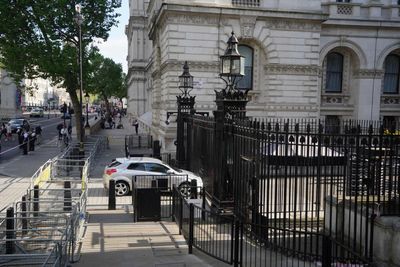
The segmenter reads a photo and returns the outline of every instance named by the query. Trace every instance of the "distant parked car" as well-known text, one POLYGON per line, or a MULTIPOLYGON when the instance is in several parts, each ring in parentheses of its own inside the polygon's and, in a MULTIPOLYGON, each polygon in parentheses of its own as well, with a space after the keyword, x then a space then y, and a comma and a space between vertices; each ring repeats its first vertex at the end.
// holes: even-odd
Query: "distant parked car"
POLYGON ((43 109, 39 108, 35 108, 31 110, 30 117, 43 117, 44 115, 44 113, 43 109))
POLYGON ((12 119, 8 122, 11 126, 11 129, 14 134, 18 129, 23 128, 29 130, 30 126, 28 121, 25 119, 12 119))
MULTIPOLYGON (((202 179, 198 176, 188 171, 174 168, 164 163, 158 159, 147 157, 135 157, 131 158, 118 158, 114 160, 105 168, 103 176, 103 186, 108 190, 110 180, 113 179, 115 182, 115 190, 117 196, 123 196, 128 194, 132 189, 132 178, 135 176, 169 175, 187 175, 188 179, 182 178, 174 181, 181 192, 187 194, 190 190, 189 185, 190 181, 194 179, 197 180, 197 186, 202 187, 203 185, 202 179)), ((168 186, 171 186, 172 181, 168 181, 168 186)), ((150 182, 145 184, 151 184, 150 182)))

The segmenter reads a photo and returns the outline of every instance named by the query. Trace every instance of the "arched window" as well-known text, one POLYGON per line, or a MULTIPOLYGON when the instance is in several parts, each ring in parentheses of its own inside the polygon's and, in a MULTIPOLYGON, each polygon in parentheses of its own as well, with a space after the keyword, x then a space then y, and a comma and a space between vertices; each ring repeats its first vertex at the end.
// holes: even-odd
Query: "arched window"
POLYGON ((326 73, 326 87, 325 91, 329 93, 329 92, 334 93, 338 93, 342 92, 342 88, 343 66, 343 55, 340 54, 335 52, 334 52, 327 54, 326 73))
POLYGON ((385 70, 383 88, 383 93, 388 94, 396 94, 400 91, 398 90, 399 84, 400 60, 400 57, 397 55, 392 54, 387 56, 385 60, 384 67, 385 70))
POLYGON ((237 84, 237 89, 244 90, 251 90, 253 85, 253 50, 251 47, 244 45, 238 45, 238 50, 241 55, 245 57, 244 61, 245 71, 245 75, 237 84))

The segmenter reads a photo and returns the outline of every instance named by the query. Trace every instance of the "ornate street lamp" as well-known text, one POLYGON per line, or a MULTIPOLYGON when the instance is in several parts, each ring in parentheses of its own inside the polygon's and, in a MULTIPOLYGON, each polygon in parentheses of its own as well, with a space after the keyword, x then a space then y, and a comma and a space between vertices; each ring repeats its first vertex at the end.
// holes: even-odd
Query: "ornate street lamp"
POLYGON ((186 97, 189 96, 190 91, 193 90, 193 77, 189 72, 189 67, 187 62, 186 60, 183 67, 183 71, 182 75, 179 76, 179 89, 182 93, 181 97, 182 96, 186 97))
POLYGON ((229 92, 236 88, 236 84, 244 75, 244 57, 239 54, 238 49, 238 41, 233 31, 232 30, 231 36, 227 42, 228 45, 225 51, 224 55, 220 56, 221 64, 220 74, 220 78, 225 81, 226 85, 225 91, 227 87, 229 92))
POLYGON ((244 58, 238 51, 238 41, 233 31, 232 31, 231 35, 227 42, 227 46, 224 55, 220 56, 221 63, 220 72, 220 78, 225 81, 226 87, 218 93, 216 90, 216 102, 218 111, 222 111, 221 115, 225 118, 245 118, 247 99, 247 91, 237 90, 236 87, 237 82, 244 76, 244 58))
POLYGON ((193 109, 194 101, 195 97, 191 97, 189 92, 193 90, 193 77, 189 72, 189 67, 187 61, 185 61, 183 68, 183 73, 178 77, 179 79, 179 84, 178 88, 181 92, 181 95, 177 96, 178 110, 178 112, 167 112, 167 120, 164 122, 168 125, 170 123, 169 120, 170 116, 174 114, 180 114, 179 108, 182 107, 186 111, 188 106, 190 110, 192 107, 193 109))
POLYGON ((89 121, 89 115, 88 117, 89 109, 89 105, 90 97, 88 93, 86 92, 85 96, 86 104, 86 121, 85 128, 90 128, 89 121))

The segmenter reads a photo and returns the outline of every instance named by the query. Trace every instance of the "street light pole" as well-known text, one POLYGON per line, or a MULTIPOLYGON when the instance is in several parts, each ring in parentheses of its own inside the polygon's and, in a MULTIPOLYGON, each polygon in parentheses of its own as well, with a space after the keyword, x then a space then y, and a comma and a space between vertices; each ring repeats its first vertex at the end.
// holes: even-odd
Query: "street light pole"
MULTIPOLYGON (((76 18, 76 23, 78 24, 79 32, 78 40, 79 44, 79 64, 80 70, 79 74, 80 88, 80 101, 81 115, 83 112, 83 106, 82 108, 83 100, 83 62, 82 39, 82 31, 81 26, 83 22, 83 17, 81 14, 81 7, 79 4, 75 6, 75 9, 77 13, 76 18)), ((79 118, 81 127, 80 128, 80 135, 79 139, 80 145, 79 147, 80 153, 84 153, 84 143, 83 145, 84 136, 82 118, 79 118)))
POLYGON ((88 93, 86 92, 85 96, 86 102, 86 121, 85 128, 90 128, 89 121, 88 113, 89 107, 89 103, 90 97, 88 93))

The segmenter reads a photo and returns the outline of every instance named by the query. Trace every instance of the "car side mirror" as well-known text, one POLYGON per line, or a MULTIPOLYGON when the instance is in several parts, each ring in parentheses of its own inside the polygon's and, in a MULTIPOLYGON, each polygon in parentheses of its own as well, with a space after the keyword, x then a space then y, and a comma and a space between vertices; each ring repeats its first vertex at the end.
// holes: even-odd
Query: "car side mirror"
POLYGON ((171 170, 167 170, 167 174, 173 174, 175 173, 171 170))

